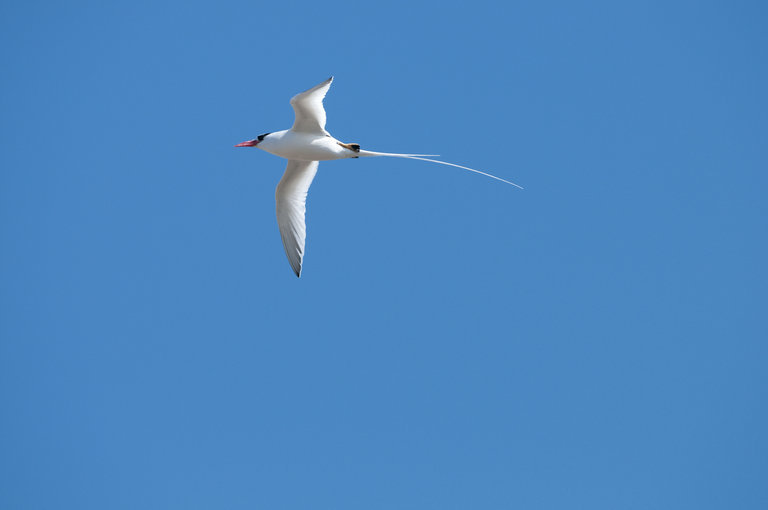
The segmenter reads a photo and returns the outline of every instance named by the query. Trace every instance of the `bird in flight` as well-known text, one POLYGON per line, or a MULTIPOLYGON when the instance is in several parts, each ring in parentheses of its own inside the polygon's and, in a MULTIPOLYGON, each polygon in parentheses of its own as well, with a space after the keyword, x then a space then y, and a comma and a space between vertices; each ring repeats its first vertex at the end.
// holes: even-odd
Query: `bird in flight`
POLYGON ((325 130, 326 118, 323 102, 333 80, 332 76, 318 85, 293 97, 290 102, 295 112, 295 121, 291 129, 261 134, 257 138, 235 145, 235 147, 256 147, 288 160, 287 168, 276 189, 276 214, 283 245, 290 264, 297 277, 301 276, 306 234, 305 218, 307 193, 318 168, 319 161, 365 157, 381 156, 414 159, 452 166, 480 174, 523 189, 519 185, 493 175, 474 169, 452 163, 426 158, 433 155, 387 153, 362 150, 357 143, 343 143, 333 137, 325 130))

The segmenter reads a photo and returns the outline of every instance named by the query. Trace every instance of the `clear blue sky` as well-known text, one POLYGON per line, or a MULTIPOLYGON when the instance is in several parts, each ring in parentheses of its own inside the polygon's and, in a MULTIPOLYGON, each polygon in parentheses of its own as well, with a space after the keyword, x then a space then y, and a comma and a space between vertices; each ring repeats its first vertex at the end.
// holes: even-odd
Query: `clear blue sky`
POLYGON ((767 343, 768 177, 768 11, 762 2, 333 2, 4 2, 0 9, 1 103, 0 200, 0 509, 355 509, 768 509, 768 350, 767 343), (328 128, 337 138, 375 150, 433 153, 523 184, 525 191, 456 169, 403 160, 352 160, 322 163, 308 200, 308 243, 302 279, 294 277, 283 253, 274 214, 274 190, 286 163, 262 151, 232 148, 238 142, 293 124, 288 98, 332 75, 337 78, 326 100, 328 128))

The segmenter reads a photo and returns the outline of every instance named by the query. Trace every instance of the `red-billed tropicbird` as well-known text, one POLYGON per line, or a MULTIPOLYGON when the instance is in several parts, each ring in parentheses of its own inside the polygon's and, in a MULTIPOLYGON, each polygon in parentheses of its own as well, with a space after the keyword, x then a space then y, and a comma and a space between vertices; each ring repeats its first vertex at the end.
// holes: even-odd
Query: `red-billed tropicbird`
POLYGON ((319 161, 364 157, 381 156, 415 159, 452 166, 487 176, 520 188, 517 184, 484 172, 456 164, 425 158, 432 155, 386 153, 361 150, 359 144, 341 142, 333 137, 325 130, 326 114, 322 102, 333 81, 332 77, 314 87, 293 97, 290 102, 295 112, 295 121, 291 129, 263 134, 254 139, 235 145, 235 147, 256 147, 288 160, 287 168, 276 189, 276 211, 278 224, 286 254, 294 273, 300 278, 306 237, 305 216, 305 206, 307 193, 317 170, 319 161))

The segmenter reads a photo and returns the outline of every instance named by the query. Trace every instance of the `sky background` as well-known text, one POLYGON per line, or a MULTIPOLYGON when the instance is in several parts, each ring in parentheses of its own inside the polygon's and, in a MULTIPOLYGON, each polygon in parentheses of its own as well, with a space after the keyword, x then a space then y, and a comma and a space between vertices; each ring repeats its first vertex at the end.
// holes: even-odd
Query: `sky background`
POLYGON ((768 34, 765 2, 497 2, 193 2, 4 2, 0 8, 0 410, 0 508, 5 509, 666 509, 768 509, 768 353, 767 340, 768 34), (429 153, 518 182, 525 191, 455 168, 385 158, 322 162, 308 199, 308 240, 302 279, 295 278, 285 257, 274 216, 274 191, 286 162, 262 151, 232 145, 293 124, 289 98, 333 75, 336 79, 325 101, 331 134, 372 150, 429 153))

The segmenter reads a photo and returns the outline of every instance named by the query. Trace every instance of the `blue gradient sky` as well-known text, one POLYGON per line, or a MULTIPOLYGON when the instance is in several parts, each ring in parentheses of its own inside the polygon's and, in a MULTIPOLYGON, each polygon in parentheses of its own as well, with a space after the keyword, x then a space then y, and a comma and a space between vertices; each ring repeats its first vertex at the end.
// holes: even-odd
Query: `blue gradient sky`
POLYGON ((768 507, 768 348, 766 344, 768 133, 767 9, 761 2, 542 2, 530 3, 470 2, 28 2, 0 6, 1 104, 0 199, 0 509, 562 509, 763 509, 768 507), (337 138, 374 150, 431 153, 521 183, 524 191, 457 169, 403 160, 352 160, 322 163, 308 200, 308 240, 303 277, 295 279, 285 258, 274 218, 274 190, 286 164, 263 151, 232 148, 235 143, 293 124, 288 98, 332 75, 337 78, 326 100, 328 128, 337 138))

